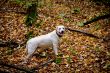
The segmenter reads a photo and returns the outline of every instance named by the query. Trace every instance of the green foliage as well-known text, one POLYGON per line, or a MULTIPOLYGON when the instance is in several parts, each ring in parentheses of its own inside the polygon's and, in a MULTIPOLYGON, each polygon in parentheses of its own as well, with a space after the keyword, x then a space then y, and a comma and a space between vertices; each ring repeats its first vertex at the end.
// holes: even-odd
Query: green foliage
POLYGON ((71 48, 69 48, 69 49, 73 55, 77 55, 77 51, 75 49, 71 48))
POLYGON ((58 57, 62 57, 63 55, 63 53, 59 53, 58 56, 58 57))
POLYGON ((101 50, 102 49, 98 46, 97 45, 94 49, 95 51, 100 52, 101 50))
POLYGON ((52 0, 38 0, 38 7, 41 8, 45 6, 47 8, 51 8, 53 4, 51 1, 52 0))
POLYGON ((61 58, 56 58, 55 61, 56 64, 60 64, 62 60, 61 58))
POLYGON ((107 62, 103 68, 106 69, 110 69, 110 62, 108 62, 108 64, 107 62))
POLYGON ((27 8, 33 5, 32 4, 31 2, 30 2, 26 2, 25 7, 27 8))
POLYGON ((38 7, 42 7, 41 8, 43 7, 45 3, 44 4, 44 0, 40 0, 38 3, 38 7))
POLYGON ((35 19, 39 16, 38 15, 36 12, 36 3, 34 4, 29 4, 27 11, 28 15, 27 13, 25 24, 28 26, 32 26, 32 24, 37 20, 35 19))
POLYGON ((48 1, 47 7, 50 9, 52 7, 53 3, 49 2, 48 1))
POLYGON ((101 26, 98 24, 96 24, 94 28, 96 29, 94 30, 98 30, 101 26))
POLYGON ((22 0, 14 0, 17 2, 15 3, 19 3, 18 4, 22 2, 22 0))
POLYGON ((64 18, 64 21, 67 22, 72 21, 68 18, 64 18))
POLYGON ((110 56, 110 52, 107 52, 107 56, 110 56))
POLYGON ((45 21, 41 20, 39 22, 35 24, 36 28, 39 28, 44 22, 45 21))
POLYGON ((70 56, 68 57, 67 58, 67 62, 70 63, 71 63, 72 60, 70 56))
POLYGON ((32 26, 32 25, 36 20, 38 16, 37 10, 38 4, 38 0, 33 0, 29 1, 23 0, 16 0, 16 3, 20 4, 23 8, 27 9, 27 13, 25 23, 27 26, 32 26))
POLYGON ((85 26, 84 25, 83 22, 78 22, 77 25, 81 27, 85 26))
POLYGON ((72 21, 70 19, 65 17, 67 15, 65 13, 61 13, 56 17, 59 18, 64 19, 65 23, 66 22, 72 21))
POLYGON ((75 8, 71 10, 72 15, 73 14, 77 14, 80 13, 80 8, 75 8))
POLYGON ((13 51, 11 48, 8 48, 8 50, 6 52, 7 55, 12 55, 13 51))
POLYGON ((26 37, 27 39, 31 39, 33 36, 33 31, 31 31, 27 33, 26 37))
POLYGON ((62 18, 67 14, 63 13, 60 13, 58 16, 58 18, 62 18))
POLYGON ((27 15, 26 18, 26 22, 25 22, 27 26, 32 26, 33 22, 34 23, 36 19, 36 15, 33 11, 32 13, 27 15))
MULTIPOLYGON (((28 7, 33 5, 31 4, 36 4, 34 3, 38 4, 38 0, 28 0, 30 1, 24 0, 15 0, 15 2, 23 6, 23 8, 28 8, 28 7)), ((37 4, 37 6, 38 6, 38 5, 37 4)))

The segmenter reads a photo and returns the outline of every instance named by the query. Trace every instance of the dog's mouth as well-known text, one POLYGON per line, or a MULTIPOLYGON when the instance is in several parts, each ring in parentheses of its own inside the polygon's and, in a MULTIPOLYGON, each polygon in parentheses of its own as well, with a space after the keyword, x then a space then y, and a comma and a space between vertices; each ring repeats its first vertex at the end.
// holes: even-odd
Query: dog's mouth
POLYGON ((64 33, 64 31, 61 31, 60 34, 63 35, 64 33))
POLYGON ((64 31, 60 31, 62 32, 56 32, 59 37, 62 37, 64 33, 64 31))

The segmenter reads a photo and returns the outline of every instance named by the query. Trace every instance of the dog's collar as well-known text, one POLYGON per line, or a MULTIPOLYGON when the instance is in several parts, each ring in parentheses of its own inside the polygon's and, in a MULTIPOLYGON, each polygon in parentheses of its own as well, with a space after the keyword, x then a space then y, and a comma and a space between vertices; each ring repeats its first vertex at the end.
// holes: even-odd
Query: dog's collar
POLYGON ((56 33, 58 37, 62 37, 62 35, 58 34, 56 30, 56 33))

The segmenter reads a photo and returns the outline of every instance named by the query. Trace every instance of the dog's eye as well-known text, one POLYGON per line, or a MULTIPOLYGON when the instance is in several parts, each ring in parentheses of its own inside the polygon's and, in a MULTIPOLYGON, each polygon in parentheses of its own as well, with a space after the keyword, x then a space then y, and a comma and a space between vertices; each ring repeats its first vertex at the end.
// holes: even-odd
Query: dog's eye
POLYGON ((58 29, 61 30, 61 28, 58 29))

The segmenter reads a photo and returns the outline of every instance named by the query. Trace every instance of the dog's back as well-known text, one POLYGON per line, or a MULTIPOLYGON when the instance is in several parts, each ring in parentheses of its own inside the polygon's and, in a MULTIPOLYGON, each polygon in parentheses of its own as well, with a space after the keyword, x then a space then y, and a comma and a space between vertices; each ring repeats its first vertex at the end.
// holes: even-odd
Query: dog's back
MULTIPOLYGON (((38 47, 45 48, 51 47, 53 44, 52 45, 53 40, 58 40, 58 36, 56 34, 54 30, 53 32, 51 32, 45 35, 38 36, 29 40, 27 43, 27 45, 29 45, 36 48, 38 47)), ((27 46, 26 46, 26 48, 32 48, 27 46)))

